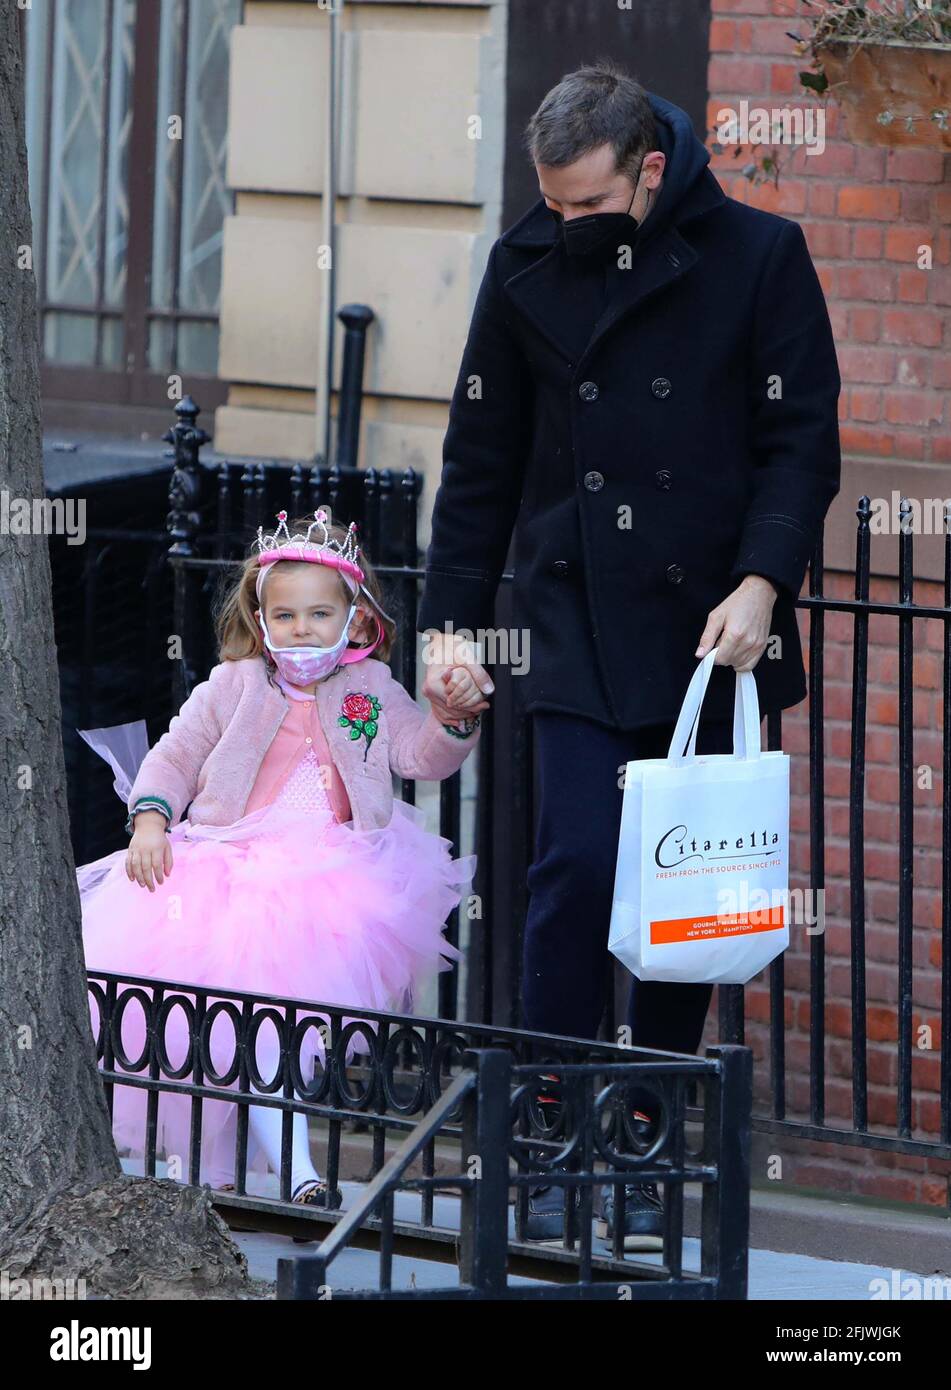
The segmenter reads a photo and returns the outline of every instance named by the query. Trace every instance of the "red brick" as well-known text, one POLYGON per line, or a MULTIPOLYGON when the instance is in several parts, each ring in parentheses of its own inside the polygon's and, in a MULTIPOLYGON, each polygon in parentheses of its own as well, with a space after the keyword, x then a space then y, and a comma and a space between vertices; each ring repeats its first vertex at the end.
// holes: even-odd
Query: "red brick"
POLYGON ((881 417, 882 401, 882 393, 878 391, 853 387, 850 393, 850 415, 852 419, 867 422, 877 421, 881 417))
POLYGON ((885 255, 887 259, 905 261, 916 265, 920 245, 933 245, 934 234, 926 225, 911 226, 896 226, 888 228, 885 234, 885 255))
POLYGON ((825 1163, 798 1163, 796 1170, 796 1187, 814 1189, 822 1192, 835 1190, 845 1192, 851 1191, 852 1183, 851 1175, 831 1162, 825 1163))
POLYGON ((927 188, 911 187, 904 185, 901 190, 901 220, 908 222, 919 222, 929 220, 932 215, 932 206, 933 190, 927 188))
POLYGON ((873 1006, 867 1008, 867 1035, 870 1041, 897 1041, 898 1034, 897 1017, 894 1010, 873 1006))
POLYGON ((839 298, 876 301, 892 301, 895 297, 895 271, 890 267, 880 265, 874 268, 870 267, 842 266, 838 267, 836 277, 836 292, 839 298))
POLYGON ((899 190, 894 188, 854 185, 841 188, 838 193, 837 208, 839 216, 850 218, 880 221, 890 221, 898 216, 900 205, 899 190))
POLYGON ((904 269, 899 272, 897 298, 899 302, 912 303, 926 303, 929 288, 927 276, 928 272, 917 270, 904 269))
POLYGON ((909 391, 891 392, 885 401, 885 418, 889 423, 928 426, 941 421, 942 403, 933 393, 909 391))
POLYGON ((781 96, 792 96, 802 90, 799 81, 797 67, 787 63, 774 63, 770 66, 769 89, 770 95, 781 96))
MULTIPOLYGON (((870 1173, 859 1173, 855 1179, 858 1192, 867 1196, 877 1196, 889 1200, 902 1201, 911 1203, 917 1201, 918 1185, 915 1179, 894 1177, 872 1172, 870 1173)), ((894 1106, 890 1125, 893 1127, 895 1122, 894 1106)))
POLYGON ((768 78, 768 68, 765 62, 745 57, 715 55, 710 58, 708 69, 708 84, 710 89, 726 93, 738 93, 744 95, 765 91, 768 78))
POLYGON ((951 1192, 949 1192, 949 1178, 937 1176, 933 1178, 922 1178, 920 1185, 920 1202, 939 1207, 945 1207, 951 1204, 951 1192))
POLYGON ((896 381, 898 385, 910 387, 922 387, 931 384, 931 364, 934 359, 933 354, 906 352, 899 355, 897 361, 896 381))
POLYGON ((905 148, 889 150, 887 156, 886 176, 891 180, 907 182, 942 183, 944 176, 944 156, 940 150, 920 150, 905 148))
POLYGON ((851 243, 851 229, 847 224, 831 222, 812 222, 801 224, 812 257, 845 258, 849 256, 851 243))
POLYGON ((814 181, 808 187, 808 209, 810 214, 818 216, 835 216, 837 191, 835 184, 814 181))
POLYGON ((913 344, 924 346, 937 346, 941 344, 943 323, 942 318, 938 313, 923 309, 908 310, 895 308, 884 311, 882 340, 888 343, 913 344))
POLYGON ((951 273, 945 269, 937 268, 927 272, 920 272, 927 280, 930 301, 934 304, 945 306, 951 305, 951 273))
POLYGON ((798 215, 805 211, 807 199, 807 184, 803 181, 796 182, 788 179, 781 180, 778 190, 771 182, 752 186, 748 200, 749 204, 760 209, 785 215, 791 214, 798 215))
POLYGON ((826 142, 821 154, 815 152, 815 147, 802 146, 797 149, 797 172, 809 178, 834 179, 848 179, 853 172, 855 156, 854 146, 826 142))
POLYGON ((878 342, 881 331, 881 311, 876 308, 855 307, 849 311, 849 336, 857 342, 878 342))
POLYGON ((837 356, 843 380, 862 383, 885 384, 894 381, 896 369, 896 354, 886 349, 874 347, 855 347, 848 345, 843 345, 838 348, 837 356))
POLYGON ((738 25, 734 20, 719 19, 713 18, 710 25, 709 46, 711 53, 718 52, 732 52, 736 50, 738 25))
POLYGON ((855 182, 878 183, 884 179, 885 163, 884 150, 878 146, 857 145, 856 149, 855 182))
POLYGON ((790 26, 787 20, 779 18, 766 20, 758 19, 753 27, 753 51, 772 55, 789 56, 794 53, 793 41, 787 35, 790 26))
POLYGON ((906 429, 898 433, 894 438, 893 447, 896 457, 900 459, 923 460, 926 455, 927 437, 919 432, 912 432, 906 429))
POLYGON ((915 1114, 914 1127, 926 1135, 937 1137, 940 1133, 940 1105, 938 1101, 929 1099, 921 1098, 912 1103, 915 1114))
POLYGON ((852 245, 853 255, 859 259, 880 259, 882 254, 883 234, 881 227, 856 226, 852 230, 852 245))
POLYGON ((736 13, 748 15, 764 15, 769 13, 769 0, 711 0, 711 8, 714 13, 736 13))
POLYGON ((929 381, 932 386, 939 389, 947 390, 951 389, 951 357, 939 355, 929 355, 930 373, 929 381))

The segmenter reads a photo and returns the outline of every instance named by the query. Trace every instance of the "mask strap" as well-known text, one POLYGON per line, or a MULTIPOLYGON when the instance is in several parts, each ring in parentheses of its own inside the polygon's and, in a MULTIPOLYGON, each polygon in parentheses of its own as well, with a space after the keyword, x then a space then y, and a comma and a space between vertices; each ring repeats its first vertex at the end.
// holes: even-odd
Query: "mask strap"
POLYGON ((359 661, 369 656, 381 642, 385 634, 381 623, 374 612, 373 617, 378 629, 377 636, 371 645, 357 649, 345 649, 340 658, 340 664, 348 664, 359 661))

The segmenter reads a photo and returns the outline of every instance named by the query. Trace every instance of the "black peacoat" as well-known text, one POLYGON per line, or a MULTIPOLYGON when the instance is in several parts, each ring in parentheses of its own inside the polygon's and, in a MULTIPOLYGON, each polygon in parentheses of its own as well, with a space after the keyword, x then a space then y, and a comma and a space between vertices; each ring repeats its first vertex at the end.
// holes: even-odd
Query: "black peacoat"
MULTIPOLYGON (((629 269, 566 254, 543 198, 495 241, 489 253, 451 403, 417 628, 492 629, 494 598, 515 528, 513 614, 528 656, 527 671, 514 680, 525 710, 570 711, 622 730, 675 719, 697 660, 694 654, 709 613, 750 573, 764 575, 778 587, 769 646, 754 670, 763 712, 802 700, 807 690, 794 603, 840 475, 837 405, 840 383, 829 315, 799 224, 728 198, 708 167, 709 154, 681 109, 650 94, 667 165, 657 204, 633 237, 629 269)), ((716 666, 703 713, 726 719, 732 711, 734 676, 729 667, 716 666)))

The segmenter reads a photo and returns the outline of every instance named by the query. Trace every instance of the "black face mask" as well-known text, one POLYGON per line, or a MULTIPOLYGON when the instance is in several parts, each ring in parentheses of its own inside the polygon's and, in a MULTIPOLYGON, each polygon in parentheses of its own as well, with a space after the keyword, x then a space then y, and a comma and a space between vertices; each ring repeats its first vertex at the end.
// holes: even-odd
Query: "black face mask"
POLYGON ((629 207, 625 212, 608 212, 591 214, 565 221, 561 213, 549 209, 561 233, 566 252, 570 255, 589 255, 615 253, 620 244, 634 245, 641 223, 629 213, 637 191, 640 169, 629 207))

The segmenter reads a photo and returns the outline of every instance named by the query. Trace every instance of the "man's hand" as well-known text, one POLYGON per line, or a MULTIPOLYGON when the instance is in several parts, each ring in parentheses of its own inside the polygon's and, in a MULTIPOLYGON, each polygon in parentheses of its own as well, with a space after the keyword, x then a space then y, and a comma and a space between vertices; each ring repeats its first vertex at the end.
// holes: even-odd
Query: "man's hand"
POLYGON ((760 659, 768 641, 772 609, 779 592, 771 581, 760 575, 747 575, 730 595, 710 613, 695 656, 703 657, 715 646, 719 645, 715 664, 731 665, 737 672, 751 671, 760 659))
POLYGON ((489 708, 489 700, 479 697, 479 691, 488 696, 495 689, 486 669, 474 659, 473 646, 457 634, 447 634, 432 630, 425 634, 430 645, 426 655, 426 670, 421 693, 429 702, 436 717, 443 723, 455 723, 489 708), (467 682, 463 683, 458 673, 451 675, 453 668, 465 668, 476 688, 467 682))
POLYGON ((436 705, 431 706, 434 716, 442 723, 459 727, 461 721, 469 719, 483 709, 487 708, 487 702, 483 699, 474 679, 467 667, 458 665, 447 670, 442 677, 444 690, 443 698, 455 712, 451 719, 444 718, 440 709, 436 705))

